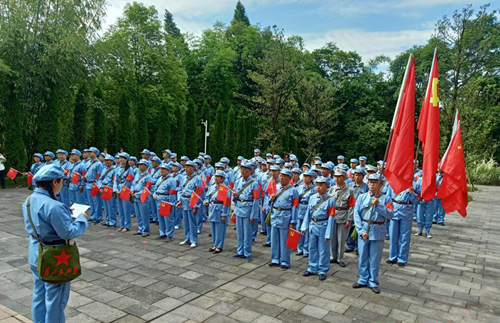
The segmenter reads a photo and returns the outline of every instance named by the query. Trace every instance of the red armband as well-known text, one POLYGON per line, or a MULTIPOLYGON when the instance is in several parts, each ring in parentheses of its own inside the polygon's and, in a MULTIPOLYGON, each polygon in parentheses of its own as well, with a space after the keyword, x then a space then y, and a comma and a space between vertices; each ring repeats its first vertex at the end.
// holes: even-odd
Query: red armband
POLYGON ((224 202, 223 203, 224 206, 230 206, 231 204, 231 200, 230 198, 226 198, 224 202))
POLYGON ((101 176, 101 175, 99 172, 96 176, 96 179, 99 180, 101 176))
POLYGON ((232 190, 234 187, 234 182, 230 182, 229 185, 229 186, 232 190))
POLYGON ((297 207, 299 203, 299 199, 298 198, 294 198, 292 201, 292 205, 293 207, 297 207))
POLYGON ((386 207, 391 210, 394 211, 394 208, 392 203, 390 202, 389 202, 385 204, 386 207))
POLYGON ((348 205, 349 207, 353 207, 355 205, 356 201, 355 197, 353 196, 351 196, 348 201, 348 205))
POLYGON ((177 191, 175 190, 169 190, 169 194, 172 195, 178 194, 177 193, 177 191))
POLYGON ((112 178, 112 182, 116 181, 115 180, 115 175, 113 175, 112 178))
POLYGON ((333 206, 331 206, 328 210, 328 216, 334 216, 336 212, 336 208, 333 206))
POLYGON ((82 175, 84 178, 87 172, 86 170, 84 171, 82 171, 82 175))
POLYGON ((152 183, 149 181, 148 180, 145 184, 145 188, 146 187, 149 189, 151 189, 152 183))
POLYGON ((195 194, 201 195, 203 192, 203 188, 201 187, 196 187, 195 192, 197 193, 195 194))
POLYGON ((260 196, 259 191, 260 190, 253 190, 253 199, 259 199, 260 196))

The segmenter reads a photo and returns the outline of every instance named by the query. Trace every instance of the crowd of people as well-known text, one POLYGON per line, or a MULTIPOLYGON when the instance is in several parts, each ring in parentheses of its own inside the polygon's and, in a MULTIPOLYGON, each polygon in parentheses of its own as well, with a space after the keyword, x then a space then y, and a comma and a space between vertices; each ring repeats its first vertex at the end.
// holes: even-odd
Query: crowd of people
MULTIPOLYGON (((418 221, 418 230, 414 235, 431 238, 430 231, 433 223, 444 225, 444 212, 437 197, 430 201, 422 201, 419 196, 422 177, 416 160, 413 186, 396 195, 383 176, 383 161, 379 161, 376 166, 368 165, 366 157, 353 158, 348 165, 343 156, 338 156, 336 164, 316 156, 312 162, 300 165, 297 157, 292 154, 282 157, 268 153, 263 157, 257 148, 251 160, 238 156, 235 167, 230 167, 230 160, 226 157, 214 163, 209 155, 202 153, 192 160, 186 156, 178 158, 177 154, 167 149, 162 152, 162 158, 147 149, 142 150, 140 159, 122 151, 112 155, 92 147, 81 151, 77 150, 36 153, 29 173, 35 175, 46 165, 60 166, 63 176, 63 184, 56 199, 69 208, 74 203, 91 205, 89 221, 126 233, 132 229, 132 218, 136 218, 137 228, 133 235, 147 237, 154 231, 159 233, 157 238, 172 243, 177 229, 183 228, 183 233, 179 243, 194 248, 198 246, 199 235, 205 223, 209 224, 212 244, 208 252, 219 253, 223 251, 228 221, 234 222, 237 235, 237 250, 233 256, 252 262, 252 248, 258 235, 266 236, 263 246, 270 248, 271 260, 268 266, 286 270, 290 268, 290 255, 292 251, 286 244, 291 229, 301 235, 296 251, 297 256, 308 257, 309 265, 303 276, 316 275, 324 281, 332 263, 345 268, 344 253, 355 252, 359 255, 359 279, 352 288, 368 287, 379 294, 378 273, 385 239, 391 240, 388 262, 404 266, 408 261, 412 221, 418 221), (159 225, 157 230, 152 230, 153 225, 159 225)), ((36 175, 30 185, 37 186, 36 175)), ((443 176, 437 173, 438 186, 443 176)))

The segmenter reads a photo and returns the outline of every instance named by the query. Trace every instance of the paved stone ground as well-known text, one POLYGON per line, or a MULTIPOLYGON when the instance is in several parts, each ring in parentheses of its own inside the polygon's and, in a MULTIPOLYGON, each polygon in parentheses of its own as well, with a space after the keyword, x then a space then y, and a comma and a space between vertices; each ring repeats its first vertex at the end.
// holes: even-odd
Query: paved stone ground
MULTIPOLYGON (((84 323, 89 322, 253 322, 258 323, 289 322, 312 323, 317 322, 356 323, 371 322, 411 322, 428 323, 451 322, 500 322, 500 188, 480 187, 480 191, 472 194, 475 200, 469 205, 469 215, 466 220, 455 214, 446 216, 446 227, 433 227, 431 239, 412 237, 409 264, 404 268, 384 264, 388 252, 385 248, 380 278, 382 294, 377 295, 368 289, 355 290, 350 287, 357 277, 356 257, 352 254, 347 254, 347 268, 333 266, 326 281, 321 282, 315 277, 301 277, 308 260, 292 255, 292 268, 285 272, 265 266, 269 260, 269 250, 261 247, 263 237, 259 236, 253 251, 253 264, 231 257, 235 250, 236 240, 232 225, 228 228, 225 251, 217 256, 209 253, 208 227, 204 228, 199 247, 193 250, 178 244, 183 234, 177 230, 174 244, 155 240, 154 235, 146 239, 92 225, 83 236, 77 239, 80 247, 83 275, 72 284, 71 296, 67 310, 68 322, 84 323)), ((0 192, 0 304, 30 318, 32 278, 27 261, 27 238, 19 207, 29 193, 26 189, 11 189, 0 192)))

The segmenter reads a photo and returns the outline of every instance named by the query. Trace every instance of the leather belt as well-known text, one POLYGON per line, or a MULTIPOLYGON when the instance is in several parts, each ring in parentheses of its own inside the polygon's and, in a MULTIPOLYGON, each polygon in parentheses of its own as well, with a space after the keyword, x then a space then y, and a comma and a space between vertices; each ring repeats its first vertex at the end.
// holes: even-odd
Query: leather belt
POLYGON ((156 193, 156 195, 160 195, 167 196, 171 194, 167 193, 156 193))
POLYGON ((340 208, 336 208, 336 210, 341 211, 347 210, 350 208, 348 207, 338 207, 340 208))
POLYGON ((239 202, 253 202, 253 200, 242 200, 238 199, 239 202))
POLYGON ((210 204, 214 205, 215 204, 223 204, 223 202, 213 201, 214 202, 210 202, 210 204))
POLYGON ((277 207, 273 206, 273 209, 275 209, 279 211, 288 211, 292 209, 290 208, 285 208, 277 207))
POLYGON ((307 205, 310 203, 308 202, 300 202, 300 204, 307 205))
POLYGON ((316 223, 318 222, 327 221, 328 219, 329 218, 323 219, 311 218, 311 221, 316 223))
POLYGON ((370 224, 376 224, 381 225, 385 224, 385 221, 375 221, 362 219, 363 222, 366 222, 370 224))
POLYGON ((184 198, 191 198, 191 196, 189 195, 180 195, 184 198))
POLYGON ((406 202, 398 201, 394 199, 392 199, 393 202, 399 204, 404 205, 408 205, 412 203, 410 202, 406 202))

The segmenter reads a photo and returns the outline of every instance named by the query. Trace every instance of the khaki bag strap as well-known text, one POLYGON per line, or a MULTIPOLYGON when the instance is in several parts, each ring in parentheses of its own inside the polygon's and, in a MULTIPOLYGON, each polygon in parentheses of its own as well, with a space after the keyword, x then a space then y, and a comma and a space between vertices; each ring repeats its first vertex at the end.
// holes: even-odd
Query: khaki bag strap
POLYGON ((312 188, 313 190, 314 186, 315 185, 311 186, 305 191, 301 194, 299 196, 299 202, 312 188))
POLYGON ((39 243, 42 243, 42 241, 40 237, 32 220, 31 213, 31 207, 30 200, 31 196, 27 198, 27 210, 28 218, 33 230, 34 230, 36 236, 35 237, 39 243))
POLYGON ((311 213, 311 216, 315 213, 320 206, 327 201, 333 196, 329 195, 326 198, 322 199, 319 203, 315 205, 311 213))
POLYGON ((190 178, 183 184, 183 188, 184 190, 187 185, 195 176, 194 176, 190 178))
POLYGON ((237 196, 241 195, 241 192, 242 194, 244 190, 254 182, 254 179, 251 180, 244 185, 237 194, 239 195, 237 196))

